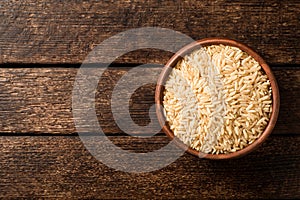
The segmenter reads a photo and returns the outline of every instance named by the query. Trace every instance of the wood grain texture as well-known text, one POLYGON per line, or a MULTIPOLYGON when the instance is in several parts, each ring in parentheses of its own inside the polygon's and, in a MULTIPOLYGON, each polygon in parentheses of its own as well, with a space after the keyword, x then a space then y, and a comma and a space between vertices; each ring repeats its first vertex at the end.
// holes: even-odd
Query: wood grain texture
MULTIPOLYGON (((63 1, 50 0, 37 2, 33 0, 27 0, 21 1, 12 0, 1 2, 0 13, 0 49, 1 53, 0 63, 81 63, 90 51, 104 40, 120 32, 133 28, 152 26, 172 29, 188 35, 194 39, 202 39, 206 37, 225 37, 238 40, 247 44, 256 50, 270 63, 295 64, 300 64, 299 46, 300 24, 299 20, 300 12, 300 4, 299 0, 281 1, 277 0, 265 1, 256 0, 246 1, 230 1, 226 0, 214 1, 165 1, 153 0, 145 2, 141 1, 100 1, 96 0, 86 1, 82 0, 76 1, 67 0, 63 1)), ((127 54, 118 60, 119 62, 136 63, 165 63, 169 57, 159 51, 142 51, 127 54)), ((171 45, 166 38, 165 45, 171 45)))
MULTIPOLYGON (((71 134, 76 132, 72 114, 72 93, 75 77, 78 69, 73 68, 4 68, 0 72, 0 133, 10 133, 61 134, 71 134)), ((283 68, 274 68, 274 73, 280 87, 281 103, 279 118, 277 124, 273 133, 279 133, 283 134, 290 133, 299 134, 300 104, 300 72, 299 68, 289 69, 283 68)), ((98 119, 104 132, 108 134, 120 134, 122 132, 115 123, 111 111, 111 97, 112 91, 119 79, 128 72, 129 68, 119 67, 114 68, 110 68, 104 72, 102 77, 99 81, 98 89, 96 95, 95 105, 98 119)), ((129 103, 130 113, 134 122, 142 126, 147 125, 150 121, 148 110, 154 104, 154 95, 155 85, 148 84, 140 88, 133 93, 129 103)), ((160 73, 161 67, 155 67, 151 69, 155 74, 160 73)), ((140 76, 135 75, 131 83, 141 80, 140 76)), ((90 69, 92 75, 95 69, 90 69)), ((82 78, 78 81, 84 81, 82 78)), ((140 132, 132 132, 136 134, 140 132)), ((123 113, 118 113, 122 116, 123 113)))
MULTIPOLYGON (((148 173, 136 174, 117 171, 106 166, 97 160, 86 150, 78 137, 74 136, 65 137, 61 136, 33 136, 29 137, 7 136, 0 136, 1 147, 0 162, 0 197, 11 198, 21 197, 26 198, 59 198, 63 199, 70 198, 88 199, 95 198, 152 198, 174 199, 183 198, 197 199, 210 198, 222 199, 295 198, 300 198, 299 186, 300 182, 300 158, 298 146, 300 140, 300 136, 272 136, 256 151, 245 157, 236 160, 220 161, 205 160, 186 154, 181 157, 175 162, 160 170, 148 173)), ((169 140, 165 137, 153 137, 143 141, 137 138, 129 137, 108 137, 112 142, 126 150, 141 152, 147 152, 164 146, 169 140)))

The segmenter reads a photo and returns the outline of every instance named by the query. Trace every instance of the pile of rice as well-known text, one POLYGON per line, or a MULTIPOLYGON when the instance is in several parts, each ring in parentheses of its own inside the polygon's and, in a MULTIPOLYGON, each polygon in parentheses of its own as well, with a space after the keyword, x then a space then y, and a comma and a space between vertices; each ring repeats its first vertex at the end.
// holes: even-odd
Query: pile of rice
POLYGON ((252 57, 245 52, 236 47, 221 45, 211 45, 195 51, 181 59, 171 72, 165 86, 163 103, 166 119, 175 136, 177 137, 184 143, 192 148, 205 153, 218 154, 223 154, 237 151, 246 147, 260 137, 268 123, 272 110, 272 102, 270 82, 258 62, 252 57))

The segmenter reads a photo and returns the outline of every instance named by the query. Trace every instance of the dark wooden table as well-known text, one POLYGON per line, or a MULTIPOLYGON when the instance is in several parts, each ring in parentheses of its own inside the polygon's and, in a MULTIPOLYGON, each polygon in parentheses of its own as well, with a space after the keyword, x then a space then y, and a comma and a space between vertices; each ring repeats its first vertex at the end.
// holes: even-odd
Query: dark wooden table
MULTIPOLYGON (((300 135, 300 84, 300 0, 282 1, 237 0, 231 1, 114 1, 62 1, 52 0, 42 1, 26 0, 22 1, 8 0, 0 3, 0 138, 0 198, 7 198, 45 198, 185 198, 247 199, 268 198, 300 198, 300 155, 299 151, 300 135), (175 162, 164 168, 153 172, 138 174, 126 173, 112 169, 98 161, 88 152, 80 140, 76 131, 72 114, 72 92, 76 74, 81 64, 90 51, 104 40, 125 30, 147 26, 161 27, 179 31, 195 39, 201 39, 207 37, 226 37, 246 43, 264 57, 271 67, 278 81, 281 95, 281 110, 276 128, 266 142, 254 152, 240 159, 224 161, 216 161, 200 159, 186 153, 175 162)), ((130 136, 120 130, 113 120, 110 105, 112 90, 119 79, 130 69, 138 64, 151 63, 165 63, 172 54, 158 50, 142 49, 123 55, 105 72, 100 81, 95 101, 98 119, 108 138, 121 148, 135 152, 146 152, 157 149, 167 144, 168 140, 164 134, 160 133, 146 140, 130 136)), ((131 96, 130 109, 133 120, 141 126, 149 123, 148 109, 154 102, 154 85, 147 85, 142 87, 131 96)), ((152 69, 159 71, 160 66, 152 69)))

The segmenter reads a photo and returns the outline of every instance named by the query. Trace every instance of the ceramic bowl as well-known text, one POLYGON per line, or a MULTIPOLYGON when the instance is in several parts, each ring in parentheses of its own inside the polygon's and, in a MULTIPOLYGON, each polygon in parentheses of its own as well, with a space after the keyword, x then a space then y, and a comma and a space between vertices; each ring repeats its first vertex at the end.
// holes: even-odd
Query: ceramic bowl
POLYGON ((275 78, 270 68, 266 62, 254 51, 246 45, 241 43, 234 40, 219 38, 208 38, 202 40, 196 41, 184 47, 176 53, 172 57, 163 68, 157 83, 155 94, 155 103, 157 104, 163 105, 162 101, 163 101, 164 84, 168 78, 169 75, 172 69, 177 63, 181 59, 186 55, 190 53, 194 50, 205 46, 222 44, 237 47, 252 56, 261 66, 270 81, 271 86, 272 90, 272 111, 271 116, 269 122, 261 136, 257 139, 251 144, 244 148, 235 152, 230 153, 226 154, 205 154, 184 145, 179 139, 175 137, 167 122, 166 122, 162 106, 157 106, 156 107, 156 113, 163 130, 167 136, 171 139, 175 139, 175 143, 181 148, 187 149, 188 153, 198 156, 202 158, 213 159, 225 159, 236 158, 248 154, 254 150, 265 141, 272 131, 278 118, 280 100, 279 95, 279 91, 277 83, 275 78))

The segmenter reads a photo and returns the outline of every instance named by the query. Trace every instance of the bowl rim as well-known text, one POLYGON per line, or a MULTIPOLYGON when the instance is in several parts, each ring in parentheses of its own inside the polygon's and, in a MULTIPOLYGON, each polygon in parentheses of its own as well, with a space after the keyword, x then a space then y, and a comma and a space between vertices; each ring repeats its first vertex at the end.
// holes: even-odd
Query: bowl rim
POLYGON ((187 45, 182 48, 172 56, 163 68, 161 73, 158 79, 155 92, 155 96, 156 112, 159 122, 162 127, 163 132, 172 140, 181 148, 186 150, 190 154, 197 156, 201 158, 214 159, 224 159, 237 158, 245 155, 253 151, 259 147, 267 138, 271 133, 275 126, 278 116, 279 112, 280 102, 279 90, 277 82, 268 64, 264 60, 261 56, 252 49, 246 45, 242 43, 235 40, 224 38, 207 38, 195 41, 187 45), (270 81, 271 86, 272 90, 272 111, 269 122, 267 126, 259 138, 254 141, 253 143, 242 149, 235 152, 230 153, 226 154, 209 154, 203 153, 191 148, 184 144, 181 140, 176 137, 170 129, 165 119, 164 113, 162 109, 163 107, 162 99, 163 99, 164 84, 171 70, 181 58, 197 48, 202 47, 213 45, 217 45, 219 44, 227 45, 237 47, 247 53, 251 56, 260 64, 264 71, 270 81))

